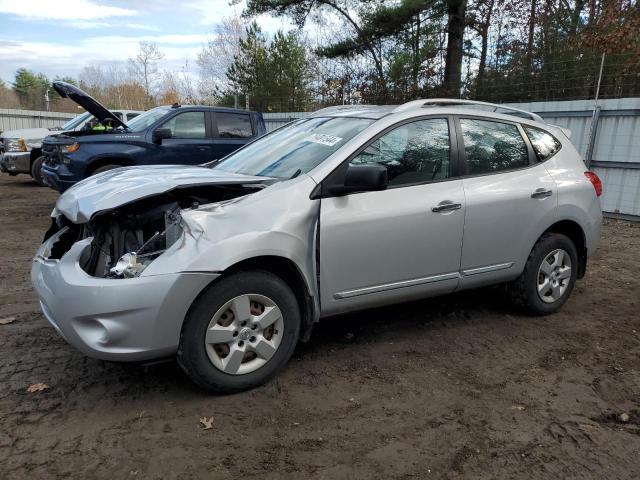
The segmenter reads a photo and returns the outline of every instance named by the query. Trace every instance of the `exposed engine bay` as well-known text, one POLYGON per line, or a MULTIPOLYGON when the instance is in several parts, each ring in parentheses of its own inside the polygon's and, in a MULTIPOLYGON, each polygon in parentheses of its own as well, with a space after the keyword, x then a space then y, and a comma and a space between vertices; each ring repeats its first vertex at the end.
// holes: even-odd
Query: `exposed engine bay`
POLYGON ((45 240, 61 229, 66 227, 66 231, 54 245, 49 258, 59 259, 68 251, 75 242, 93 236, 90 253, 81 258, 80 265, 83 270, 90 275, 101 278, 131 278, 140 275, 147 266, 180 238, 184 230, 181 214, 184 209, 198 209, 202 205, 226 201, 252 193, 265 187, 260 184, 233 184, 231 185, 214 185, 192 186, 176 189, 129 203, 112 210, 98 213, 86 224, 74 224, 62 216, 58 217, 46 235, 45 240))

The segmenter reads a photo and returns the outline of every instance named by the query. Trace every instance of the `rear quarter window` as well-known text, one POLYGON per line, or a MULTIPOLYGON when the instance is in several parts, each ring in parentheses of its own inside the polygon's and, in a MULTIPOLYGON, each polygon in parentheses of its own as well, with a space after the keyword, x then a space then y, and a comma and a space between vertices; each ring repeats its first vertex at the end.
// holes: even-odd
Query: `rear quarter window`
POLYGON ((550 134, 541 130, 535 128, 523 126, 526 133, 530 140, 539 161, 543 161, 549 158, 559 151, 561 147, 561 143, 550 134))

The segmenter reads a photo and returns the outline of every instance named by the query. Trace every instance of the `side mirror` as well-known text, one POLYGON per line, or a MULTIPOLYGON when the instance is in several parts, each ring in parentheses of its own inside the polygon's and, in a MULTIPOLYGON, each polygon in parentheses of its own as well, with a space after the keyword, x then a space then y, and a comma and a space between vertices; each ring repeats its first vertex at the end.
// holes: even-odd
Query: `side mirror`
POLYGON ((172 132, 170 128, 158 128, 153 131, 152 136, 152 142, 156 144, 161 144, 163 139, 168 139, 172 138, 172 132))
POLYGON ((386 189, 388 185, 388 177, 387 168, 381 165, 375 164, 367 164, 363 165, 349 165, 346 172, 343 185, 332 185, 328 186, 328 190, 335 195, 344 195, 349 193, 371 191, 378 191, 386 189))

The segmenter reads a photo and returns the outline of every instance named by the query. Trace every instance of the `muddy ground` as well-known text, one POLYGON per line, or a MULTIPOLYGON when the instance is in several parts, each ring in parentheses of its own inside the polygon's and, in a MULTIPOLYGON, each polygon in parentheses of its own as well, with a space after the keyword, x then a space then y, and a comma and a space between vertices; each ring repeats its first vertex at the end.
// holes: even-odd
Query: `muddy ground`
POLYGON ((30 260, 44 232, 56 194, 21 177, 0 177, 0 319, 15 321, 0 326, 0 479, 96 478, 221 478, 299 479, 386 478, 585 478, 636 479, 640 472, 640 225, 606 221, 601 247, 561 313, 545 318, 523 317, 508 304, 500 289, 488 289, 328 320, 315 329, 310 343, 300 345, 288 367, 275 381, 252 392, 224 397, 207 396, 191 384, 173 362, 147 367, 108 363, 84 357, 58 337, 37 309, 29 280, 30 260), (28 394, 28 386, 46 382, 48 390, 28 394), (202 417, 213 417, 213 428, 204 430, 198 421, 202 417))

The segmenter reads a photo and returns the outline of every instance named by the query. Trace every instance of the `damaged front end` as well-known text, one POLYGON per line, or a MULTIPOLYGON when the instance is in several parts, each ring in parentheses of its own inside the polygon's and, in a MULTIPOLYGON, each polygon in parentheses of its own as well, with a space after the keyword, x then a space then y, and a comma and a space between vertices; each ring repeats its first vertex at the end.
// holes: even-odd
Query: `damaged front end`
POLYGON ((139 276, 156 259, 181 239, 184 234, 194 235, 192 228, 183 220, 182 212, 197 210, 203 205, 220 204, 252 193, 262 188, 260 184, 236 185, 193 186, 181 188, 135 201, 111 210, 97 213, 87 223, 79 224, 72 223, 62 214, 54 218, 52 227, 47 233, 45 240, 56 233, 60 233, 57 240, 47 253, 48 259, 60 259, 77 241, 91 238, 90 248, 85 250, 79 260, 79 265, 82 270, 93 277, 111 279, 133 278, 139 276))

